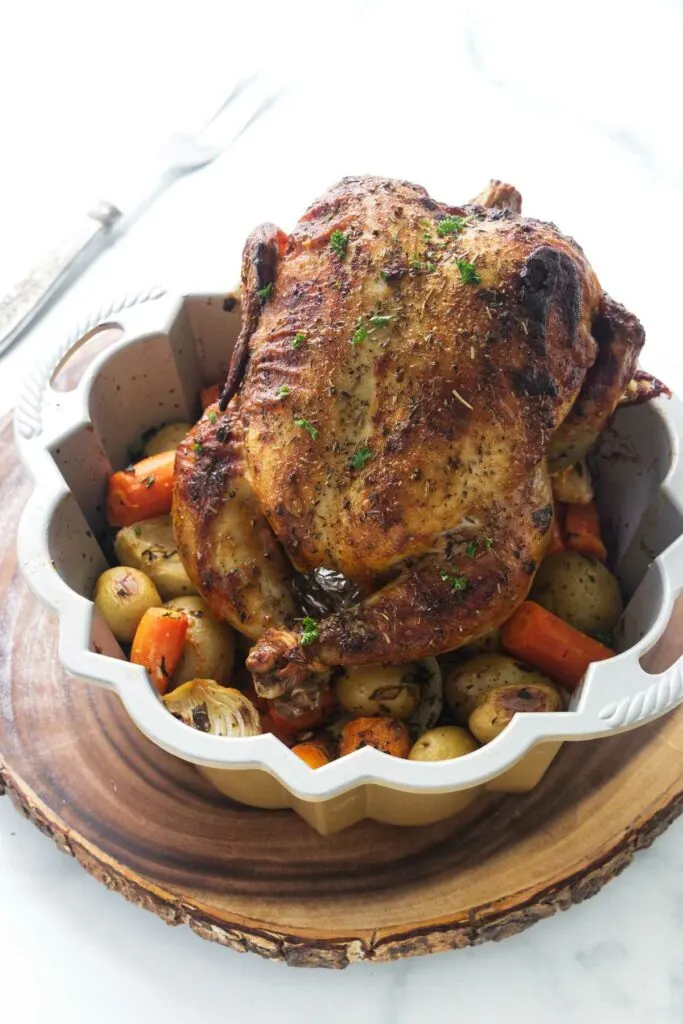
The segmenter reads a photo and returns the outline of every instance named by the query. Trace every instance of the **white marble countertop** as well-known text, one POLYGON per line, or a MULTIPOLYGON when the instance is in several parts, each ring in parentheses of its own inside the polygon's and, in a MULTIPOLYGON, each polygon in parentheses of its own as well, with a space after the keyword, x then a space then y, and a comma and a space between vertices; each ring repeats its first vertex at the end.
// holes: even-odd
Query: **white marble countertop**
MULTIPOLYGON (((519 185, 529 213, 552 220, 580 240, 606 288, 640 316, 649 331, 645 365, 675 387, 683 387, 683 353, 677 316, 683 231, 683 164, 679 107, 683 89, 683 5, 660 0, 641 5, 578 0, 560 7, 543 1, 403 5, 350 0, 342 8, 298 0, 280 5, 263 0, 251 13, 218 15, 209 0, 193 0, 191 22, 153 4, 120 3, 110 25, 92 24, 93 5, 65 0, 46 11, 39 35, 32 31, 33 5, 15 5, 15 46, 0 66, 0 95, 16 98, 3 129, 18 159, 2 168, 0 282, 34 252, 40 232, 92 197, 98 174, 130 171, 152 137, 160 139, 259 49, 265 62, 299 78, 283 102, 218 163, 172 189, 122 240, 104 255, 22 343, 0 360, 0 412, 10 409, 30 362, 87 311, 112 298, 158 281, 181 290, 223 290, 237 279, 242 240, 259 219, 290 226, 313 197, 344 173, 380 173, 420 181, 437 197, 456 203, 475 193, 493 175, 519 185), (48 157, 53 166, 47 190, 44 164, 48 157), (41 77, 27 75, 28 54, 41 77)), ((388 965, 360 964, 340 973, 298 971, 204 943, 186 929, 171 929, 102 888, 15 813, 8 801, 0 801, 0 1020, 5 1024, 222 1021, 297 1022, 314 1014, 329 1023, 353 1021, 501 1020, 516 1022, 681 1024, 683 1010, 683 823, 677 823, 599 896, 504 943, 388 965)))

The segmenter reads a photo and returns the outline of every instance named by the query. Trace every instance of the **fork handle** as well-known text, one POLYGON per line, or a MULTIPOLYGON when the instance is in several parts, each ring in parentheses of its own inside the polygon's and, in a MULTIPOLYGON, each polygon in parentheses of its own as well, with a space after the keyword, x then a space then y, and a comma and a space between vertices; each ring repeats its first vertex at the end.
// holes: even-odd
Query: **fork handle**
POLYGON ((47 251, 29 273, 16 283, 0 301, 0 354, 12 345, 66 282, 76 276, 104 243, 121 216, 120 210, 109 202, 101 202, 86 215, 76 227, 54 247, 47 251))

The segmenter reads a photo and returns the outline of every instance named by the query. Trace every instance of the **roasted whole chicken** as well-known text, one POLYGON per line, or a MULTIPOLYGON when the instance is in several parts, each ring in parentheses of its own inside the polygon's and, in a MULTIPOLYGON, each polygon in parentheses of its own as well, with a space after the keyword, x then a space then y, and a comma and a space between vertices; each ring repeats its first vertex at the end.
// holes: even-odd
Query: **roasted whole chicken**
POLYGON ((501 624, 526 596, 548 541, 555 497, 594 444, 633 376, 644 333, 638 320, 604 293, 581 248, 552 224, 521 216, 521 195, 512 187, 496 181, 464 207, 438 203, 416 184, 374 177, 348 177, 339 182, 308 210, 290 235, 267 223, 246 241, 242 272, 243 325, 220 404, 211 408, 178 449, 174 503, 175 536, 186 570, 212 610, 254 641, 247 663, 258 694, 305 702, 330 666, 404 662, 457 648, 501 624))

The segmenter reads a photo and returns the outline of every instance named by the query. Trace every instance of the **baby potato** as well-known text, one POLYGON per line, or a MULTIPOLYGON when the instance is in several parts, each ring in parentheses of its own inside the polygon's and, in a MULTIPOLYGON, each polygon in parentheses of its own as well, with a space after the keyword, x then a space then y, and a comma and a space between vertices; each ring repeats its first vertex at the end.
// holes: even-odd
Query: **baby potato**
POLYGON ((497 687, 482 695, 477 705, 470 714, 468 723, 471 733, 483 744, 488 743, 501 733, 517 712, 538 712, 559 711, 563 709, 563 700, 558 688, 548 682, 533 682, 525 684, 510 684, 497 687))
POLYGON ((222 683, 229 681, 233 666, 235 649, 234 634, 230 626, 213 619, 205 602, 199 596, 186 596, 173 599, 165 604, 166 608, 184 612, 188 621, 188 628, 181 656, 171 678, 171 689, 194 678, 207 678, 222 683))
POLYGON ((364 747, 370 746, 397 757, 407 758, 411 747, 410 735, 407 728, 403 722, 397 719, 387 718, 359 717, 348 722, 342 731, 339 744, 339 757, 344 756, 364 747))
POLYGON ((493 653, 477 655, 454 668, 447 677, 445 683, 445 695, 448 703, 460 721, 467 723, 469 716, 480 698, 493 688, 508 684, 523 685, 534 682, 552 684, 551 680, 530 667, 508 655, 493 653))
POLYGON ((149 437, 144 446, 144 453, 145 457, 160 454, 167 451, 175 450, 191 429, 191 425, 185 422, 169 423, 156 431, 149 437))
POLYGON ((97 580, 93 602, 119 642, 131 643, 141 620, 148 608, 161 607, 162 603, 161 598, 152 580, 144 573, 136 569, 124 566, 117 566, 103 572, 97 580))
POLYGON ((440 726, 426 732, 418 739, 409 752, 408 758, 415 761, 439 761, 457 758, 472 752, 478 748, 479 744, 466 729, 456 726, 440 726))
POLYGON ((419 704, 421 695, 421 685, 413 678, 414 664, 394 666, 368 665, 346 670, 336 683, 336 695, 339 702, 344 709, 354 714, 368 717, 375 716, 391 717, 403 720, 409 718, 419 704))
POLYGON ((589 634, 612 630, 622 614, 623 604, 617 580, 599 560, 568 549, 551 556, 543 562, 536 575, 529 598, 582 632, 589 634))
POLYGON ((188 594, 195 594, 196 590, 187 575, 177 550, 170 515, 164 515, 145 520, 119 530, 115 539, 115 549, 117 558, 121 565, 134 567, 143 571, 151 578, 163 599, 167 600, 188 594))

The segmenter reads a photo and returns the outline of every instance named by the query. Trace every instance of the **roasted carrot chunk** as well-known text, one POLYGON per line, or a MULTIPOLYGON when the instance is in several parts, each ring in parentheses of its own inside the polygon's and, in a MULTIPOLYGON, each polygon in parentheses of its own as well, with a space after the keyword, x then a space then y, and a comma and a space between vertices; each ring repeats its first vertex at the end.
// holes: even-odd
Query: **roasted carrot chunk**
POLYGON ((321 741, 312 740, 297 744, 291 748, 293 753, 306 763, 309 767, 315 769, 330 763, 332 759, 326 744, 321 741))
POLYGON ((605 660, 616 655, 613 650, 579 631, 534 602, 525 600, 501 628, 501 640, 504 647, 516 657, 538 669, 568 689, 573 690, 579 685, 589 665, 593 662, 605 660))
POLYGON ((141 665, 145 668, 158 691, 162 695, 167 691, 171 677, 179 661, 183 648, 188 627, 188 620, 182 612, 162 607, 148 609, 141 620, 133 640, 130 659, 132 663, 141 665))
POLYGON ((602 562, 606 561, 607 553, 602 538, 599 518, 596 504, 592 502, 587 504, 567 504, 566 509, 565 524, 564 529, 566 546, 583 554, 596 558, 602 562))
POLYGON ((411 739, 406 725, 398 719, 390 718, 359 717, 352 720, 346 724, 341 734, 339 746, 339 756, 344 756, 366 746, 370 746, 384 752, 400 758, 407 758, 411 748, 411 739))
POLYGON ((115 473, 109 478, 107 500, 107 517, 110 525, 119 527, 132 525, 140 521, 169 513, 171 508, 175 459, 175 451, 168 451, 146 458, 124 470, 115 473))

